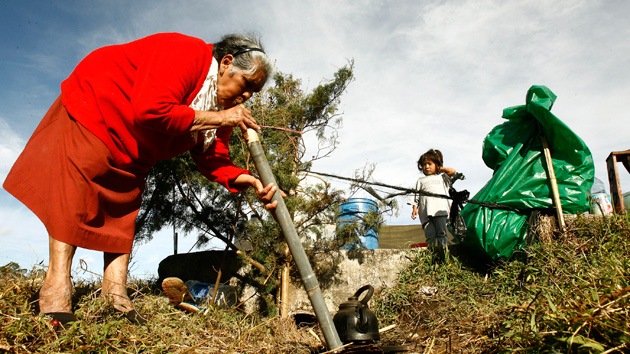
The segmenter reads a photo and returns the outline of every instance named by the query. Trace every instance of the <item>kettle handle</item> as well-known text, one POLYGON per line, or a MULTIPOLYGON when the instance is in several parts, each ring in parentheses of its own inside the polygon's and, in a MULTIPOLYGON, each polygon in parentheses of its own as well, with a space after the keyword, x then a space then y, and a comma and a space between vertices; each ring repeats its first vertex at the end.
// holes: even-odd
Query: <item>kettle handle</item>
POLYGON ((368 311, 366 307, 359 307, 357 310, 359 318, 358 319, 357 330, 362 333, 367 333, 369 329, 369 318, 367 312, 368 311))
POLYGON ((374 289, 371 285, 367 284, 369 285, 365 285, 357 290, 354 295, 354 297, 358 299, 361 294, 367 290, 367 294, 360 300, 359 301, 365 306, 367 306, 367 304, 370 299, 373 295, 374 291, 374 289))

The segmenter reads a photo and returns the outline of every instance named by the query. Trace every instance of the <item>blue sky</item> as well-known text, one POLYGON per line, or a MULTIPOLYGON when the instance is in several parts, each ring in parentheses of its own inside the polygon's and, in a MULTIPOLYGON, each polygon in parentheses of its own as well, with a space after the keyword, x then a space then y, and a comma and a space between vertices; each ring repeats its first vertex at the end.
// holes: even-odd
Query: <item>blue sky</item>
MULTIPOLYGON (((5 176, 35 127, 59 91, 59 84, 83 56, 99 46, 129 41, 156 32, 177 31, 197 36, 211 42, 228 32, 254 31, 260 35, 278 70, 302 79, 305 91, 315 86, 353 58, 356 78, 339 106, 345 122, 339 136, 341 144, 331 157, 316 164, 313 170, 348 176, 367 164, 375 164, 374 178, 383 183, 410 187, 419 175, 414 164, 421 152, 433 147, 443 150, 445 163, 465 173, 468 178, 459 185, 475 194, 493 173, 481 161, 481 144, 486 134, 501 121, 502 108, 523 104, 527 89, 533 85, 546 85, 559 96, 552 111, 589 145, 596 162, 596 176, 606 182, 605 160, 610 152, 628 149, 628 116, 624 109, 630 96, 630 3, 622 0, 597 1, 561 0, 501 1, 482 0, 432 1, 401 0, 395 1, 234 1, 229 2, 203 1, 0 1, 0 182, 5 176)), ((38 220, 5 191, 0 189, 0 265, 13 261, 28 269, 36 263, 47 264, 47 235, 38 220)), ((132 275, 142 277, 155 276, 158 261, 172 252, 172 230, 165 230, 135 251, 132 275)), ((80 251, 74 261, 84 260, 92 272, 102 274, 99 252, 80 251)), ((398 215, 387 218, 390 224, 411 224, 410 209, 404 206, 398 215)), ((180 251, 187 251, 194 241, 194 234, 180 241, 180 251)), ((622 169, 622 188, 630 191, 630 179, 622 169)))

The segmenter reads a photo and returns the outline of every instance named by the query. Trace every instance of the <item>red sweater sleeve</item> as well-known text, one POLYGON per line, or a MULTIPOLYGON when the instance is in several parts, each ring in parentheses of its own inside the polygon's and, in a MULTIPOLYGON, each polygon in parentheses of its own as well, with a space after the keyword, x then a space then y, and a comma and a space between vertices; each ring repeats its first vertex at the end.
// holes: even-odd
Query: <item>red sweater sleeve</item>
POLYGON ((216 137, 215 141, 208 149, 205 153, 201 151, 201 144, 190 150, 192 157, 196 164, 199 171, 207 178, 211 181, 219 183, 223 185, 231 192, 237 192, 245 189, 249 186, 234 185, 232 182, 240 175, 245 174, 251 174, 248 170, 242 169, 234 165, 230 159, 229 154, 229 141, 233 129, 231 128, 219 128, 216 133, 216 137))

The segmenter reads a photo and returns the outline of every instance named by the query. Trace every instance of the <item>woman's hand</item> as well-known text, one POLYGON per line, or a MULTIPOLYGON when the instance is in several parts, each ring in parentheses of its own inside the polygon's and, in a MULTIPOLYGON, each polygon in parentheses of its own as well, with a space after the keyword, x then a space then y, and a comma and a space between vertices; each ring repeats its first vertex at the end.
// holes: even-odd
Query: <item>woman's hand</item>
POLYGON ((272 210, 276 208, 278 203, 277 201, 271 201, 274 195, 278 188, 273 184, 269 184, 263 188, 262 182, 256 178, 256 184, 255 188, 258 198, 262 201, 265 206, 266 210, 272 210))
POLYGON ((258 131, 260 127, 250 112, 251 111, 241 104, 230 108, 219 111, 195 111, 195 116, 190 130, 191 132, 204 130, 215 129, 222 127, 234 127, 238 126, 242 131, 246 139, 247 137, 247 129, 251 128, 258 131))
POLYGON ((251 128, 255 130, 259 130, 260 128, 257 124, 256 120, 253 117, 249 109, 248 109, 242 104, 233 107, 225 110, 219 111, 223 116, 221 126, 230 126, 234 127, 236 126, 240 127, 243 133, 245 134, 247 129, 251 128))
MULTIPOLYGON (((244 174, 239 176, 238 176, 234 182, 236 184, 247 184, 255 189, 256 193, 258 197, 265 206, 266 210, 274 210, 277 206, 277 201, 271 201, 274 195, 278 189, 275 185, 270 183, 266 186, 263 186, 262 182, 258 179, 253 176, 244 174)), ((281 190, 281 196, 285 198, 285 195, 281 190)))

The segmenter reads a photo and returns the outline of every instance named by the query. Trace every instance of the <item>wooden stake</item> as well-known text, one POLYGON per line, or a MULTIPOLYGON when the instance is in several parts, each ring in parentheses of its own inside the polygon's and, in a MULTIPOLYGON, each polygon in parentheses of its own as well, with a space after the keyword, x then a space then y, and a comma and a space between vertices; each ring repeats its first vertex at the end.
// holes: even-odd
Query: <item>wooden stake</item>
POLYGON ((280 318, 287 318, 289 315, 289 295, 290 273, 290 251, 287 245, 285 243, 284 252, 284 264, 282 267, 281 275, 280 306, 280 318))
POLYGON ((556 208, 557 216, 560 229, 564 234, 566 226, 563 215, 562 206, 559 195, 558 187, 552 160, 550 150, 545 136, 539 124, 539 129, 541 136, 543 149, 546 163, 547 167, 547 171, 551 187, 553 198, 554 204, 556 208))

